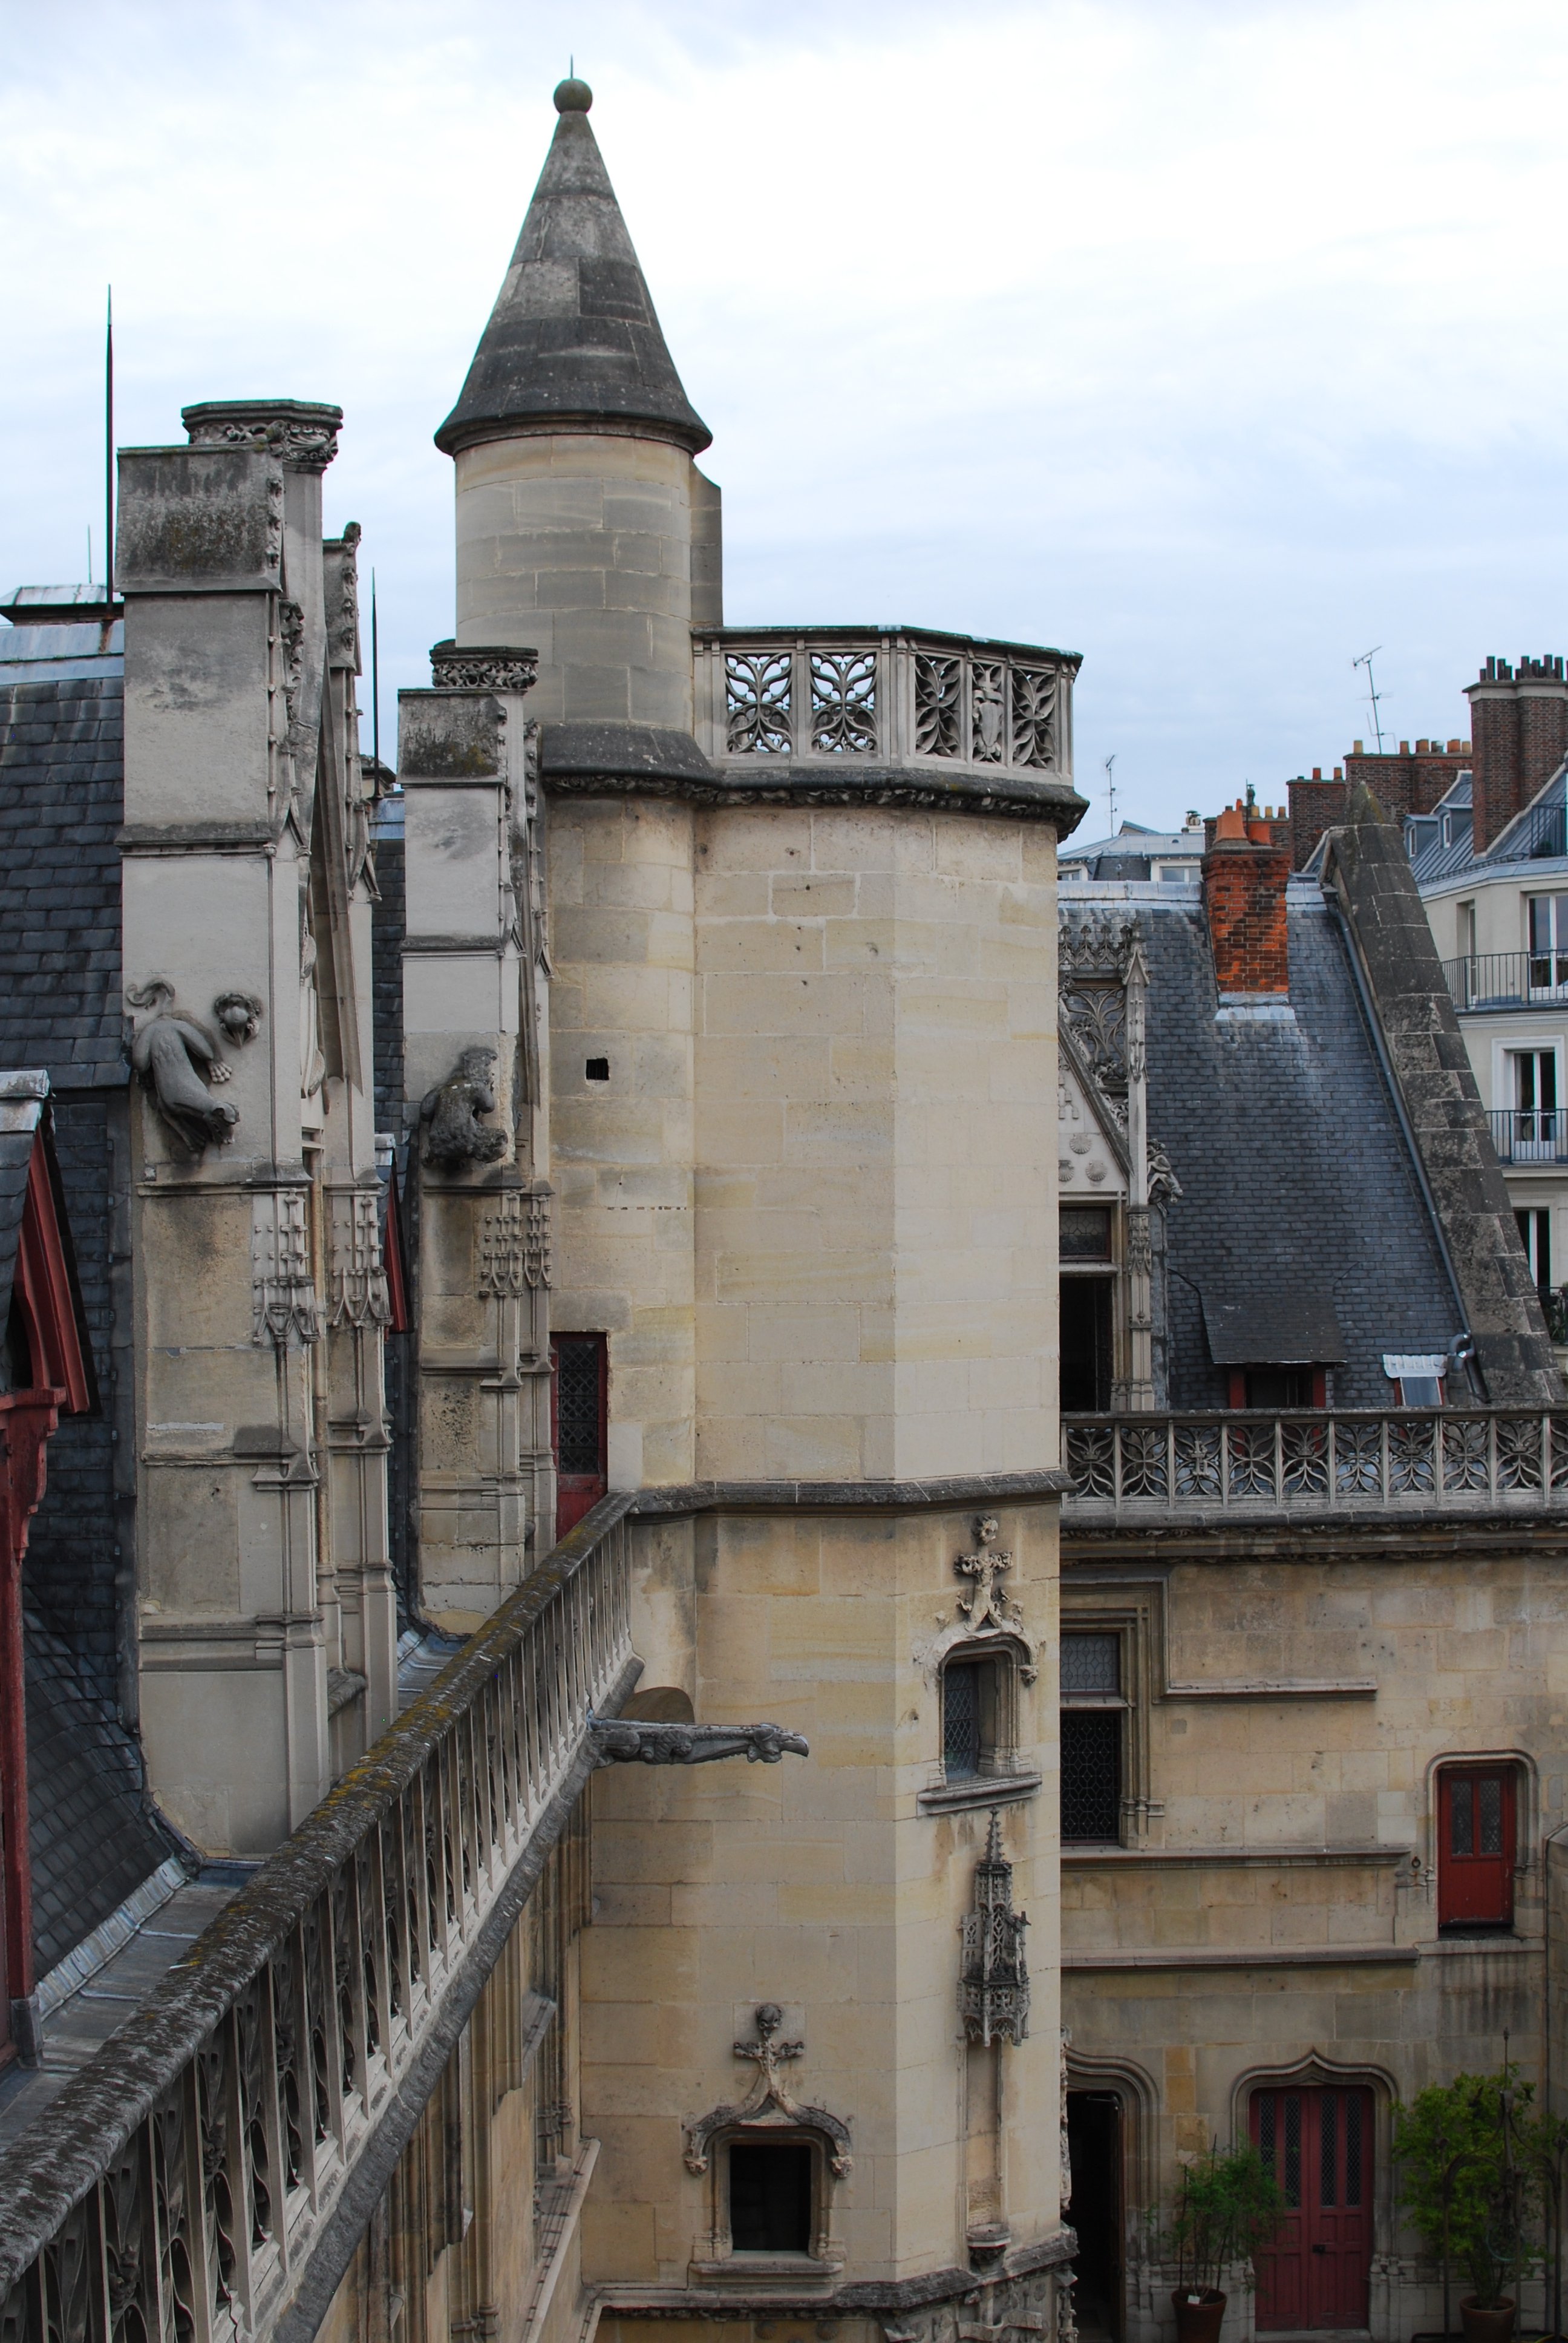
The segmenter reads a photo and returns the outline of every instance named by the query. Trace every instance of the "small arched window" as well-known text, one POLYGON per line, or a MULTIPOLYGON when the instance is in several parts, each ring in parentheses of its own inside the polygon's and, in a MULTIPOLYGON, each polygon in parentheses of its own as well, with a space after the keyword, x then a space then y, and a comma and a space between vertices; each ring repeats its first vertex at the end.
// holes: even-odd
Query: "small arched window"
POLYGON ((1503 1759, 1481 1764, 1445 1765, 1438 1775, 1438 1918, 1440 1929, 1458 1933, 1511 1928, 1513 1917, 1513 1883, 1517 1841, 1517 1767, 1503 1759))
POLYGON ((960 1649, 950 1656, 943 1668, 941 1683, 942 1752, 944 1779, 950 1784, 1009 1773, 1013 1768, 1015 1655, 1005 1648, 978 1654, 960 1649))

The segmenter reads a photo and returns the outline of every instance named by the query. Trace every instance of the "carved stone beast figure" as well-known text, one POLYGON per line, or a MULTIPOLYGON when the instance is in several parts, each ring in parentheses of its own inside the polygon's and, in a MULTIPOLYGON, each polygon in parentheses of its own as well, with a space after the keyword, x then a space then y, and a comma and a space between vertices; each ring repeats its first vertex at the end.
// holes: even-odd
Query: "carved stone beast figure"
POLYGON ((476 1047, 465 1050, 452 1076, 425 1096, 420 1108, 421 1120, 429 1126, 423 1159, 431 1169, 456 1171, 498 1161, 508 1152, 511 1140, 505 1130, 482 1124, 477 1117, 496 1111, 497 1096, 494 1074, 497 1054, 493 1049, 476 1047))
POLYGON ((128 990, 126 997, 131 1007, 154 1012, 137 1029, 131 1045, 131 1064, 151 1095, 156 1111, 182 1151, 198 1159, 208 1147, 228 1141, 239 1119, 237 1108, 213 1096, 207 1082, 227 1082, 232 1071, 220 1056, 216 1040, 209 1028, 176 1006, 173 987, 157 978, 144 986, 128 990))

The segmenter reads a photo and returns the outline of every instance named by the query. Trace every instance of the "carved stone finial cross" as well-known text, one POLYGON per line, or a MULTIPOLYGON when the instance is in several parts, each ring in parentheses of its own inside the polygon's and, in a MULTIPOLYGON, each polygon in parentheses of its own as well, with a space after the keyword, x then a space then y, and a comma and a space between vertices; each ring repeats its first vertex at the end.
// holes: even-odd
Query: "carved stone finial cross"
POLYGON ((805 2045, 800 2041, 778 2041, 774 2038, 782 2024, 782 2012, 778 2005, 768 2003, 758 2006, 755 2021, 759 2038, 753 2045, 737 2041, 733 2046, 736 2056, 753 2061, 759 2067, 760 2079, 768 2092, 776 2089, 779 2066, 803 2056, 805 2045))
POLYGON ((992 1544, 1000 1528, 996 1517, 980 1517, 976 1528, 980 1551, 956 1558, 956 1571, 975 1582, 970 1597, 960 1596, 959 1606, 973 1633, 987 1627, 1006 1631, 1010 1627, 1006 1590, 998 1583, 1011 1565, 1011 1554, 994 1550, 992 1544))

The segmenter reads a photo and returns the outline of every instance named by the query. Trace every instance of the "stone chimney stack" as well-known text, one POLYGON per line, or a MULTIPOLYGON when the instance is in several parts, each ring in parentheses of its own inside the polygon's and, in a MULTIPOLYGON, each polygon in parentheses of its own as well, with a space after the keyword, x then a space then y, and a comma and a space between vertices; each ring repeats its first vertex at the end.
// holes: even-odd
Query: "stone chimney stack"
POLYGON ((1493 656, 1466 691, 1473 709, 1473 837, 1477 852, 1489 846, 1555 771, 1568 748, 1568 688, 1563 655, 1547 655, 1541 659, 1521 658, 1516 666, 1493 656))
POLYGON ((1285 1001, 1290 993, 1285 892, 1292 866, 1291 849, 1275 843, 1275 825, 1263 819, 1251 818, 1241 801, 1219 814, 1212 843, 1202 864, 1202 891, 1221 1008, 1252 1006, 1285 1001))

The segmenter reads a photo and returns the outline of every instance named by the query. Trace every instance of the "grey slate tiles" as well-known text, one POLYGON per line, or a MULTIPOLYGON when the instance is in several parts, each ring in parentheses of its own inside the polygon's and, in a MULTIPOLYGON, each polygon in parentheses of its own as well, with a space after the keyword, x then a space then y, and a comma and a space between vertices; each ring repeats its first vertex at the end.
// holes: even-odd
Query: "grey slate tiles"
POLYGON ((116 843, 123 806, 123 679, 115 674, 9 684, 0 688, 0 1067, 45 1066, 56 1091, 125 1084, 120 950, 120 859, 116 843))
POLYGON ((34 1614, 26 1616, 25 1643, 30 1836, 32 1845, 35 1948, 37 1971, 43 1976, 177 1850, 175 1839, 157 1826, 141 1797, 141 1759, 136 1744, 109 1704, 89 1689, 75 1654, 34 1614))
POLYGON ((1199 908, 1141 904, 1136 909, 1149 964, 1148 1078, 1150 1133, 1166 1148, 1183 1192, 1168 1206, 1170 1404, 1181 1408, 1225 1407, 1229 1377, 1212 1360, 1203 1319, 1202 1296, 1277 1315, 1296 1296, 1304 1312, 1327 1303, 1343 1342, 1344 1363, 1332 1368, 1332 1399, 1339 1407, 1386 1407, 1395 1395, 1381 1367, 1383 1352, 1444 1352, 1457 1329, 1457 1308, 1393 1106, 1363 1019, 1342 930, 1326 904, 1292 899, 1288 909, 1292 1018, 1219 1019, 1213 966, 1199 908))

